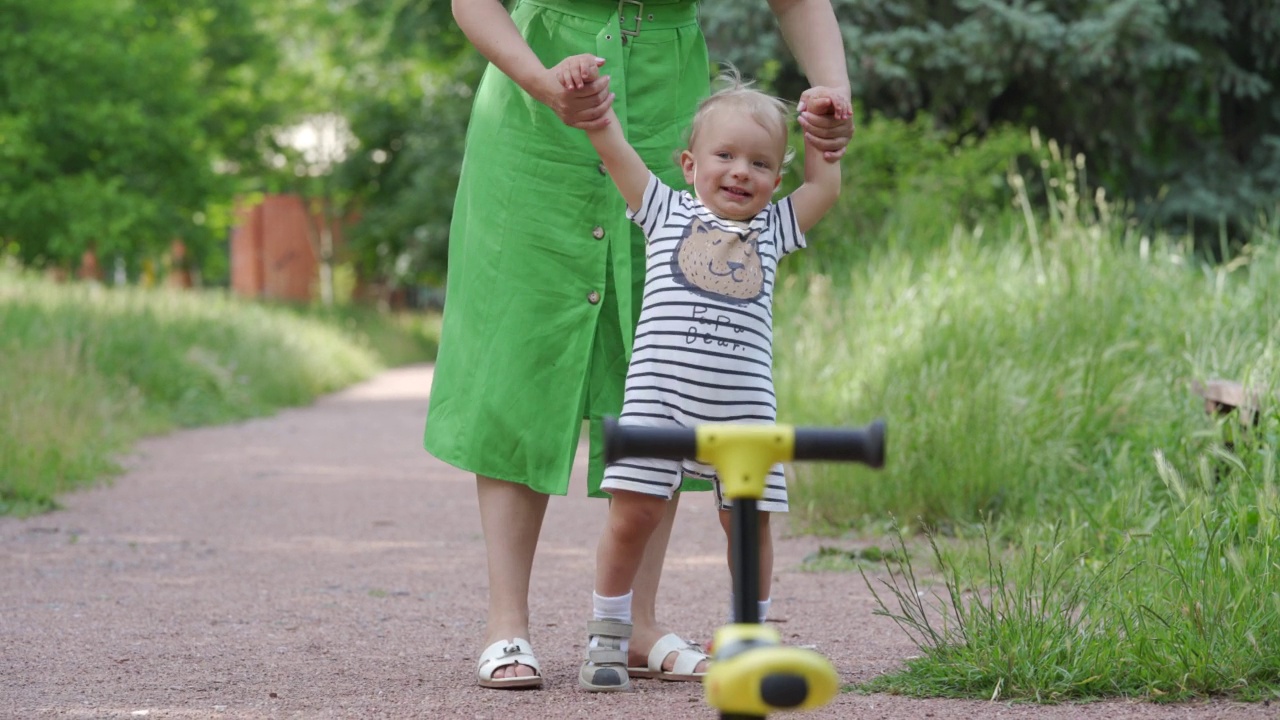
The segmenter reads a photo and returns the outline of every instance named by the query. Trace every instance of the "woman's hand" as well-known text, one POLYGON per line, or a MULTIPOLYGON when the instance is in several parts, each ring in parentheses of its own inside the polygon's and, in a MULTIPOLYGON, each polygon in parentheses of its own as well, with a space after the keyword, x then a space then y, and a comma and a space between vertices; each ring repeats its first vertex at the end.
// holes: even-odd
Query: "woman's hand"
POLYGON ((850 98, 847 90, 823 87, 814 87, 805 91, 802 95, 797 108, 799 112, 798 120, 804 132, 806 141, 822 151, 825 160, 834 161, 843 156, 854 132, 850 98))
POLYGON ((566 125, 583 130, 592 130, 601 128, 608 124, 607 112, 611 107, 614 97, 609 90, 609 77, 600 75, 600 68, 606 60, 590 54, 582 54, 568 57, 546 72, 541 79, 535 98, 552 109, 566 125))

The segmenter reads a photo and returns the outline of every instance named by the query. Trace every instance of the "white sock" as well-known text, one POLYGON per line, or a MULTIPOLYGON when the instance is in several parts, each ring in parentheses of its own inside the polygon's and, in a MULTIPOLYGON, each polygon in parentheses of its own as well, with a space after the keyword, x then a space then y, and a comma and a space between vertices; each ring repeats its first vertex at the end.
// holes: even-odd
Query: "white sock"
MULTIPOLYGON (((632 623, 632 592, 616 597, 603 597, 593 591, 593 620, 614 620, 626 623, 632 623)), ((589 647, 597 647, 599 643, 597 637, 591 636, 589 647)), ((628 649, 629 641, 624 639, 621 643, 621 648, 624 652, 628 649)))
MULTIPOLYGON (((758 601, 758 608, 759 622, 763 623, 767 620, 768 612, 771 605, 771 599, 758 601)), ((735 621, 735 601, 734 594, 730 592, 729 614, 728 616, 730 624, 735 621)))

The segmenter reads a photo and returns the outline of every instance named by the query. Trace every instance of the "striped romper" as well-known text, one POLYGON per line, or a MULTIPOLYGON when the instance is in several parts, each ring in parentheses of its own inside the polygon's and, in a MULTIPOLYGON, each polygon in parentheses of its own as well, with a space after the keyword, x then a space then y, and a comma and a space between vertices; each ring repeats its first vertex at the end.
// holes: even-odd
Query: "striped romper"
MULTIPOLYGON (((643 229, 648 243, 644 296, 625 388, 620 424, 690 427, 705 422, 775 423, 776 403, 772 375, 772 297, 779 258, 805 245, 789 198, 769 205, 747 223, 719 219, 687 191, 676 191, 651 175, 640 209, 627 215, 643 229)), ((629 457, 606 468, 602 489, 609 491, 623 490, 671 498, 683 475, 715 480, 714 468, 698 462, 629 457)), ((775 512, 787 511, 786 479, 780 464, 771 469, 759 510, 775 512)), ((717 501, 722 510, 730 505, 716 482, 717 501)))

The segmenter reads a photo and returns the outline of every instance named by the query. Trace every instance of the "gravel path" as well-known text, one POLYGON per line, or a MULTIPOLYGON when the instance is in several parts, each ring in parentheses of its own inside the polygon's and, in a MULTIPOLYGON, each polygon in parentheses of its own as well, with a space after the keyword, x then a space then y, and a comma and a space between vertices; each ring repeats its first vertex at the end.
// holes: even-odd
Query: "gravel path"
MULTIPOLYGON (((0 518, 0 717, 119 718, 713 718, 696 684, 639 681, 637 693, 597 696, 577 691, 575 681, 592 582, 593 549, 604 518, 604 504, 583 497, 583 465, 578 464, 570 497, 553 499, 535 569, 532 636, 549 683, 541 692, 486 691, 474 685, 474 660, 482 636, 486 582, 473 479, 429 457, 419 446, 431 368, 397 369, 305 408, 239 424, 179 432, 143 441, 125 461, 127 472, 108 485, 68 495, 62 511, 23 520, 0 518)), ((786 537, 779 542, 773 614, 787 642, 813 645, 832 659, 846 681, 863 681, 898 666, 915 649, 889 620, 873 616, 873 602, 860 576, 846 573, 799 573, 797 566, 821 541, 786 537)), ((1276 707, 1215 702, 1170 707, 1124 702, 1046 707, 846 694, 808 718, 1187 718, 1280 718, 1276 707)), ((724 616, 728 583, 722 536, 707 496, 692 496, 681 509, 661 592, 664 620, 674 629, 704 641, 724 616)))

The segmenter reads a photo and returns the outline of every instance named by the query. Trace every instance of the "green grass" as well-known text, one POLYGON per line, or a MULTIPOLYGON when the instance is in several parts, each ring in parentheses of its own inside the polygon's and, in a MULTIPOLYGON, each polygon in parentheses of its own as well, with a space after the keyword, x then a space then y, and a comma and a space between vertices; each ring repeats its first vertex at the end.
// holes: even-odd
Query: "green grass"
MULTIPOLYGON (((1022 237, 1002 243, 988 243, 972 232, 958 232, 946 245, 927 254, 889 253, 852 269, 846 277, 798 273, 784 277, 777 310, 777 381, 781 416, 799 423, 861 424, 878 415, 889 419, 890 463, 877 473, 840 466, 798 468, 801 479, 792 500, 812 525, 851 526, 889 513, 933 526, 956 526, 998 516, 1016 521, 1103 503, 1139 478, 1154 476, 1156 448, 1185 463, 1214 443, 1220 431, 1190 391, 1191 380, 1218 376, 1246 381, 1264 390, 1280 386, 1280 246, 1273 242, 1257 245, 1234 266, 1206 268, 1176 245, 1125 236, 1121 226, 1060 226, 1036 247, 1022 237)), ((1083 518, 1106 526, 1125 518, 1091 516, 1083 518)))
POLYGON ((1055 702, 1123 696, 1172 701, 1223 695, 1252 701, 1280 694, 1280 551, 1275 456, 1280 430, 1280 242, 1275 228, 1259 228, 1252 244, 1230 264, 1205 264, 1175 237, 1147 236, 1076 193, 1072 165, 1050 151, 1044 187, 1053 188, 1049 213, 1033 212, 1018 175, 1012 177, 1015 202, 1008 216, 970 229, 960 225, 938 243, 871 241, 861 260, 821 273, 806 265, 784 276, 777 301, 776 372, 781 417, 796 424, 862 424, 878 416, 888 419, 888 461, 881 471, 842 465, 797 465, 792 490, 793 525, 816 533, 900 534, 899 550, 869 582, 881 599, 881 613, 895 619, 923 651, 901 671, 878 679, 864 689, 920 695, 1055 702), (1189 384, 1213 376, 1243 381, 1272 398, 1255 429, 1207 416, 1189 384), (931 542, 922 554, 915 539, 923 534, 931 542))
POLYGON ((886 551, 874 545, 852 550, 824 545, 803 559, 801 569, 807 571, 837 571, 859 569, 890 561, 899 563, 907 559, 907 555, 895 549, 886 551))
POLYGON ((217 423, 268 413, 280 407, 306 404, 318 395, 364 379, 385 366, 434 357, 433 327, 427 320, 387 316, 364 310, 309 311, 242 302, 214 292, 176 292, 55 283, 0 268, 0 432, 0 513, 23 515, 56 507, 57 495, 114 472, 114 457, 139 437, 179 427, 217 423))
MULTIPOLYGON (((1208 478, 1197 487, 1177 489, 1178 501, 1161 513, 1150 531, 1133 531, 1115 551, 1098 551, 1086 526, 1050 522, 1030 527, 1010 546, 985 537, 986 556, 977 563, 931 537, 932 560, 942 571, 941 584, 921 590, 920 574, 908 563, 884 563, 888 579, 866 580, 880 601, 880 613, 894 619, 925 653, 902 671, 877 678, 861 689, 917 695, 1026 700, 1049 702, 1117 697, 1140 697, 1165 701, 1221 696, 1257 701, 1280 697, 1280 583, 1278 513, 1274 466, 1269 459, 1265 477, 1244 474, 1208 478)), ((1166 481, 1175 486, 1183 481, 1166 466, 1166 481)), ((900 536, 900 557, 907 546, 900 536)))

